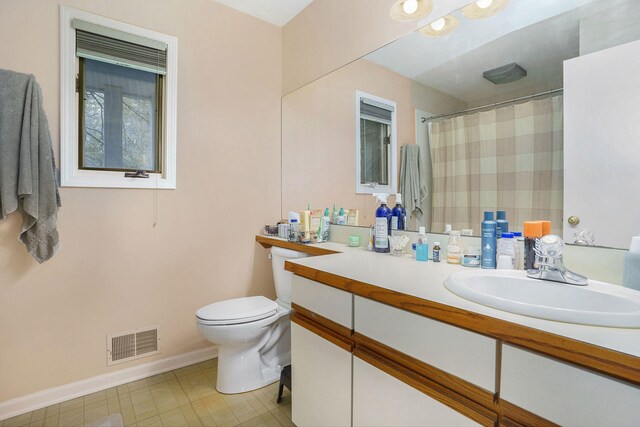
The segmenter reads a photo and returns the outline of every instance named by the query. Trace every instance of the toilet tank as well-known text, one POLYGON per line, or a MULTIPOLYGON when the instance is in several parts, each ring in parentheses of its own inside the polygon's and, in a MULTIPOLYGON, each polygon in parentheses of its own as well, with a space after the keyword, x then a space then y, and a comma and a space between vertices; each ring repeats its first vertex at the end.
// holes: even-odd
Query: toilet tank
POLYGON ((284 307, 290 308, 291 304, 292 273, 285 270, 284 265, 285 261, 289 259, 295 259, 307 257, 309 255, 304 253, 274 246, 271 247, 272 264, 275 286, 277 297, 277 302, 284 307))

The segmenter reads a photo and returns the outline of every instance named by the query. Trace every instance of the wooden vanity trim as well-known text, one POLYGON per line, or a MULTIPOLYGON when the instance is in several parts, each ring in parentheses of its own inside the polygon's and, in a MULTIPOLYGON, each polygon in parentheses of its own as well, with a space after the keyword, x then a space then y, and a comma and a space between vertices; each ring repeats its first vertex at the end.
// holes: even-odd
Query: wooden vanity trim
POLYGON ((415 373, 447 388, 457 393, 470 400, 490 409, 494 408, 498 397, 491 392, 424 362, 370 338, 355 331, 353 337, 356 349, 363 348, 380 356, 415 373))
POLYGON ((443 386, 375 353, 363 346, 356 346, 353 355, 388 374, 434 399, 484 426, 494 427, 498 420, 498 414, 454 392, 443 386))
POLYGON ((320 315, 297 304, 293 303, 291 305, 294 312, 306 319, 314 322, 328 329, 351 341, 353 332, 351 329, 320 315))
POLYGON ((261 244, 264 248, 268 248, 275 246, 284 248, 313 255, 325 255, 339 253, 339 252, 317 246, 314 246, 297 243, 290 242, 283 240, 273 238, 266 236, 256 235, 255 241, 261 244))
POLYGON ((291 317, 291 321, 319 336, 348 352, 353 352, 354 342, 348 339, 334 331, 314 321, 303 316, 296 312, 295 311, 291 317))
POLYGON ((297 275, 350 293, 456 326, 512 344, 577 365, 627 381, 640 386, 640 358, 627 354, 525 326, 427 300, 376 286, 287 261, 284 268, 297 275))
POLYGON ((547 427, 559 427, 559 425, 537 415, 511 403, 502 399, 500 402, 500 421, 498 425, 508 427, 522 427, 526 426, 547 427))

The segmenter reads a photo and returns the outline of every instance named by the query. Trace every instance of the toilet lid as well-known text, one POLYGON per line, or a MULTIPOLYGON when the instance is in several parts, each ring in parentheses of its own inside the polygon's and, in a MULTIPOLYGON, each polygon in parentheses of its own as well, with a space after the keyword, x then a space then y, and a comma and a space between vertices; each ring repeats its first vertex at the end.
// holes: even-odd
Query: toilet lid
POLYGON ((278 305, 277 303, 263 296, 253 296, 226 300, 214 303, 201 308, 196 313, 196 317, 210 325, 227 325, 251 322, 263 319, 271 316, 276 313, 278 305))

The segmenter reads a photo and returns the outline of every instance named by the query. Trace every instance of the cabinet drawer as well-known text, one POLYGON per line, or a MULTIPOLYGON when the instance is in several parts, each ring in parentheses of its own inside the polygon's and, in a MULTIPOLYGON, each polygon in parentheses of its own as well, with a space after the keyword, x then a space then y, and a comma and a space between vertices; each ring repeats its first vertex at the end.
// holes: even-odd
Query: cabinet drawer
POLYGON ((292 285, 292 302, 343 326, 349 329, 353 329, 353 295, 349 293, 293 274, 292 285))
POLYGON ((627 426, 638 425, 640 418, 640 387, 611 378, 597 373, 529 351, 520 349, 509 345, 504 345, 502 355, 501 398, 548 420, 561 425, 584 426, 604 425, 609 426, 627 426))
POLYGON ((337 346, 299 325, 293 322, 291 326, 292 354, 292 391, 292 420, 298 427, 311 426, 349 426, 351 422, 351 375, 352 357, 351 353, 337 346))
POLYGON ((422 316, 356 296, 354 303, 354 321, 355 331, 412 357, 465 380, 492 393, 496 393, 496 340, 422 316))
MULTIPOLYGON (((353 364, 353 426, 360 426, 476 426, 480 424, 432 397, 364 361, 358 357, 354 357, 353 364)), ((493 425, 490 419, 486 419, 484 425, 493 425)))

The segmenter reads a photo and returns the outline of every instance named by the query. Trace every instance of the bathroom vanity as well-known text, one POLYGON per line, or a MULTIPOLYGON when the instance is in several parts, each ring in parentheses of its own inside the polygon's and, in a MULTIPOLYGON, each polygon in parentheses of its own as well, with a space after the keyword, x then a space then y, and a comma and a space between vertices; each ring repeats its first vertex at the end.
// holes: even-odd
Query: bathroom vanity
MULTIPOLYGON (((286 269, 294 273, 292 295, 293 309, 292 334, 293 421, 297 426, 435 425, 637 425, 640 415, 640 328, 608 328, 549 321, 513 314, 467 301, 450 292, 442 285, 449 275, 465 268, 444 263, 419 263, 410 257, 393 257, 333 243, 315 246, 297 245, 296 250, 313 252, 317 256, 286 263, 286 269)), ((263 246, 291 244, 277 239, 256 237, 263 246)))

